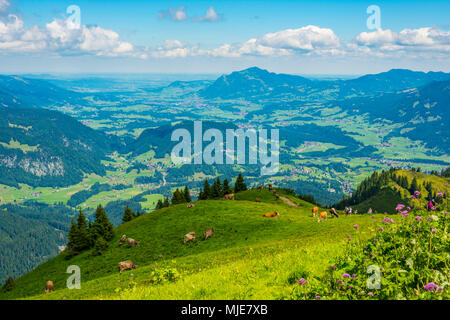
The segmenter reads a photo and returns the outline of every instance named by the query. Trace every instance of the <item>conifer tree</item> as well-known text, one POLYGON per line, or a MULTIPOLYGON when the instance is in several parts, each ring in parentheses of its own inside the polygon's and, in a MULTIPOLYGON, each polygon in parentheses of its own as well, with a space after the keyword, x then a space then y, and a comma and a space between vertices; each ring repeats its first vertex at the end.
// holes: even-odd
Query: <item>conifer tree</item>
POLYGON ((124 214, 122 218, 122 222, 125 223, 131 221, 135 217, 134 214, 129 206, 127 205, 124 211, 124 214))
POLYGON ((230 188, 228 179, 225 179, 223 183, 223 193, 224 195, 233 193, 232 189, 230 188))
POLYGON ((190 202, 192 201, 189 189, 187 185, 186 184, 184 191, 184 198, 186 202, 190 202))
POLYGON ((169 199, 168 197, 165 197, 163 205, 163 207, 169 207, 170 206, 169 199))
POLYGON ((163 208, 163 201, 160 199, 159 199, 155 208, 157 210, 163 208))
POLYGON ((109 220, 105 211, 101 205, 99 205, 96 210, 95 216, 95 220, 91 228, 91 233, 94 241, 95 241, 100 237, 101 237, 106 241, 111 241, 114 236, 114 228, 110 221, 109 220))
POLYGON ((86 217, 84 215, 80 209, 79 214, 77 220, 77 229, 75 241, 75 247, 76 245, 78 251, 82 251, 89 248, 90 241, 89 236, 88 225, 86 217))
POLYGON ((5 282, 3 286, 2 286, 0 291, 5 293, 6 292, 12 291, 15 287, 16 285, 14 280, 10 275, 5 282))
POLYGON ((207 179, 205 179, 203 188, 200 194, 199 199, 201 200, 205 200, 210 199, 211 195, 211 188, 209 183, 207 179))
POLYGON ((72 217, 71 224, 67 237, 68 240, 67 245, 67 249, 71 251, 71 252, 75 251, 75 246, 77 235, 77 233, 78 229, 74 219, 72 217))
POLYGON ((417 190, 419 190, 419 185, 418 187, 417 179, 414 177, 412 181, 411 185, 409 189, 410 193, 414 193, 417 190))
POLYGON ((99 236, 96 240, 93 248, 92 255, 94 256, 98 256, 103 254, 108 248, 108 244, 106 240, 101 236, 99 236))
POLYGON ((242 174, 239 174, 236 180, 235 186, 234 188, 234 192, 237 193, 241 191, 245 191, 247 190, 247 186, 244 181, 242 174))
POLYGON ((222 186, 220 178, 217 178, 214 182, 211 189, 211 198, 215 199, 223 197, 222 196, 222 186))

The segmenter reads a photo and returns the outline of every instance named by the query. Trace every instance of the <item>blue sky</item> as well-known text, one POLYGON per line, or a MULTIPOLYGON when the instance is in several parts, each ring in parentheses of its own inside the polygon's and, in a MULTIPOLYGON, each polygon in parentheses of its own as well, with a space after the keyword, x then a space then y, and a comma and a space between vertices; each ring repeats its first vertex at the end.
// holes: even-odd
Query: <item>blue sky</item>
POLYGON ((255 65, 277 72, 305 74, 358 74, 384 71, 391 68, 408 68, 425 71, 434 70, 450 71, 449 63, 450 43, 449 1, 264 1, 250 0, 244 1, 228 0, 206 1, 150 1, 92 0, 88 1, 36 0, 0 0, 0 72, 7 73, 42 72, 139 72, 216 73, 227 72, 255 65), (365 10, 371 5, 378 5, 381 15, 381 30, 367 29, 366 22, 369 16, 365 10), (80 7, 81 26, 75 30, 66 22, 69 16, 65 11, 71 4, 80 7))

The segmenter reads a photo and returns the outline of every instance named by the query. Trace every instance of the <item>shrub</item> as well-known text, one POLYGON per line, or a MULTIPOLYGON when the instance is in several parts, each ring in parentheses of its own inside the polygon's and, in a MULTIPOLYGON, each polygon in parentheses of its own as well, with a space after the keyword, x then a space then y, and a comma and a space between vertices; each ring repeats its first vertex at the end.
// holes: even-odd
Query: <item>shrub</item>
POLYGON ((294 275, 305 279, 294 286, 288 299, 422 299, 445 300, 450 298, 448 288, 450 271, 448 265, 450 243, 448 235, 448 222, 450 218, 448 212, 441 212, 411 211, 405 210, 392 218, 387 216, 383 219, 377 222, 377 231, 375 236, 363 242, 359 241, 359 228, 354 228, 354 234, 348 236, 347 247, 344 254, 337 258, 334 265, 330 266, 326 276, 308 279, 303 273, 294 275))

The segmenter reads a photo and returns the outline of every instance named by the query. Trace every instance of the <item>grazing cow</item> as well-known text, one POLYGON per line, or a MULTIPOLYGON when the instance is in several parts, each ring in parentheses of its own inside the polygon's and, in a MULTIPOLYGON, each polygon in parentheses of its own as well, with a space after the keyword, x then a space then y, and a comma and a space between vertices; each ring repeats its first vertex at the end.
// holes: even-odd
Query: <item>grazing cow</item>
POLYGON ((215 230, 214 228, 209 228, 211 229, 207 229, 204 233, 204 240, 208 240, 207 239, 212 237, 212 235, 215 230))
POLYGON ((193 203, 189 203, 187 206, 187 208, 192 208, 196 206, 193 204, 193 203))
POLYGON ((269 191, 272 191, 272 184, 268 184, 268 187, 269 191))
POLYGON ((262 216, 264 217, 275 217, 279 215, 280 214, 276 211, 273 213, 267 213, 262 216))
POLYGON ((196 236, 195 232, 191 232, 187 234, 184 237, 184 243, 187 243, 189 241, 195 240, 196 236))
POLYGON ((336 210, 334 209, 336 208, 331 208, 329 212, 330 212, 331 215, 337 217, 335 218, 339 218, 339 216, 336 210))
POLYGON ((261 185, 260 185, 256 188, 260 191, 264 190, 263 189, 263 186, 261 185))
POLYGON ((139 246, 140 244, 141 243, 135 240, 136 239, 128 238, 128 245, 131 246, 139 246))
POLYGON ((227 194, 221 199, 226 200, 234 200, 234 194, 227 194))
POLYGON ((121 237, 120 241, 119 246, 121 246, 127 241, 127 237, 125 234, 121 237))
POLYGON ((260 202, 262 201, 258 198, 255 198, 255 202, 260 202))
POLYGON ((327 219, 327 213, 328 212, 324 211, 320 213, 318 220, 318 222, 322 222, 320 221, 324 220, 326 221, 327 219))
POLYGON ((54 285, 52 281, 48 281, 47 280, 46 285, 45 293, 49 293, 49 292, 53 291, 54 285))
POLYGON ((138 265, 136 265, 130 260, 126 260, 128 261, 120 262, 118 264, 119 268, 119 272, 130 270, 138 268, 138 265))
POLYGON ((317 206, 313 208, 312 211, 313 217, 317 216, 315 215, 318 214, 319 209, 317 206))

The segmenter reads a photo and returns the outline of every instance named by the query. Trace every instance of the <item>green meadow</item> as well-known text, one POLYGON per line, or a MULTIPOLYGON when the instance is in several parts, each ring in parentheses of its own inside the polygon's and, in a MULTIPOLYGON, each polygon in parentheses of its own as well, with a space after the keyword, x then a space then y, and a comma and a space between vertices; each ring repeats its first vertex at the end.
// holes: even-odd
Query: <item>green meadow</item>
POLYGON ((276 198, 268 191, 251 190, 237 194, 235 201, 212 200, 195 202, 195 208, 187 208, 186 203, 158 210, 140 217, 116 228, 115 237, 109 244, 109 249, 101 256, 91 256, 90 250, 66 261, 64 253, 45 263, 18 279, 14 290, 0 296, 1 299, 217 299, 280 299, 287 296, 292 289, 297 278, 305 274, 321 276, 345 247, 346 235, 352 233, 354 224, 361 225, 360 238, 369 237, 374 231, 374 219, 366 215, 332 218, 320 223, 311 214, 312 205, 292 196, 282 194, 299 206, 293 207, 276 198), (65 271, 69 265, 77 265, 81 268, 82 289, 66 289, 66 281, 69 276, 65 271), (118 261, 132 260, 139 268, 118 274, 118 261), (142 243, 139 247, 118 246, 122 233, 142 243), (161 273, 172 274, 176 281, 163 280, 155 283, 154 277, 161 273), (51 279, 55 285, 55 291, 44 295, 45 282, 51 279), (193 242, 183 243, 184 234, 195 231, 197 236, 193 242), (210 227, 216 228, 212 238, 203 241, 203 232, 210 227), (274 218, 263 217, 264 213, 277 211, 281 214, 274 218), (262 202, 254 202, 257 197, 262 202))

